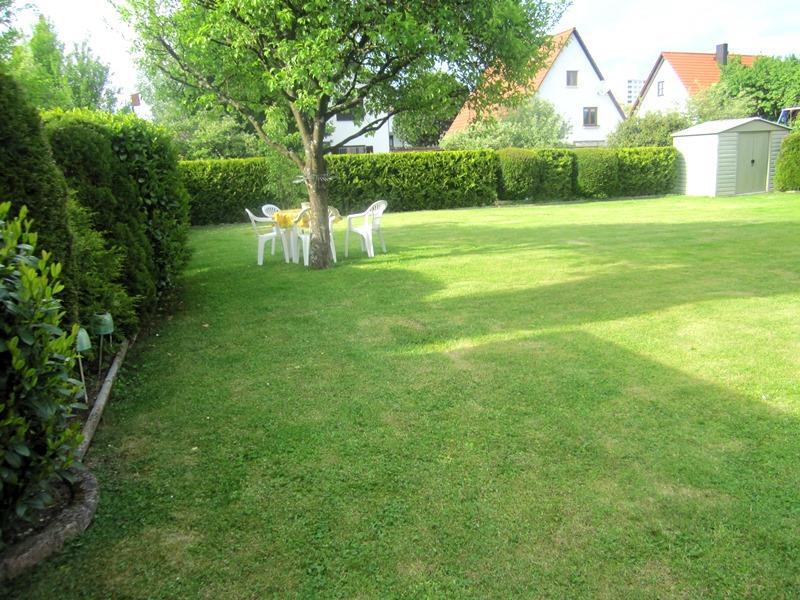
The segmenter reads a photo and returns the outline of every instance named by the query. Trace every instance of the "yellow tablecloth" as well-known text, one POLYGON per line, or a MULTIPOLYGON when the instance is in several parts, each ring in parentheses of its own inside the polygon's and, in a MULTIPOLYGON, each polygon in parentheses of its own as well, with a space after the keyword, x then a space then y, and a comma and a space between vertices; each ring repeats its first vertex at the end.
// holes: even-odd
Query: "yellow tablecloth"
MULTIPOLYGON (((282 228, 291 228, 294 224, 296 218, 302 209, 298 208, 299 209, 288 209, 279 211, 273 214, 273 218, 278 226, 282 228)), ((308 228, 310 224, 310 218, 312 213, 308 210, 299 224, 302 228, 308 228)), ((328 209, 334 213, 334 223, 342 219, 342 218, 338 210, 332 207, 328 209)))

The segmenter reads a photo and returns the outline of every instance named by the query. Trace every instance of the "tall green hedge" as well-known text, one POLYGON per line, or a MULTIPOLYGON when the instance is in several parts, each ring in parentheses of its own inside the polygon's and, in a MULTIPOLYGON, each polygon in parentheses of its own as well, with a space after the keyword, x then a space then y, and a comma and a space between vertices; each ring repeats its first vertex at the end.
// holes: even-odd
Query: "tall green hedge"
MULTIPOLYGON (((156 297, 155 268, 152 245, 147 235, 146 225, 135 184, 112 148, 114 135, 105 118, 89 111, 54 111, 45 115, 45 128, 54 156, 78 202, 90 212, 87 217, 93 226, 102 234, 106 251, 120 254, 120 269, 117 274, 128 293, 137 300, 141 311, 148 311, 153 307, 156 297)), ((82 280, 87 283, 91 280, 83 275, 82 280)), ((104 273, 97 273, 96 278, 104 277, 104 273)), ((74 215, 79 221, 78 212, 74 211, 74 215)), ((98 263, 86 255, 87 260, 98 263)), ((96 286, 101 282, 92 282, 96 286)))
POLYGON ((592 198, 607 198, 619 195, 619 158, 616 150, 604 148, 581 148, 574 151, 576 157, 575 190, 578 196, 592 198))
POLYGON ((676 184, 678 152, 674 147, 640 147, 636 148, 622 148, 616 149, 619 171, 618 181, 619 183, 618 196, 639 196, 665 194, 673 191, 676 184))
POLYGON ((39 233, 38 246, 51 252, 68 274, 69 270, 71 239, 68 227, 67 212, 67 189, 63 176, 56 165, 43 132, 41 120, 36 109, 27 102, 19 86, 9 75, 0 73, 0 201, 12 202, 11 216, 24 204, 28 206, 29 218, 34 219, 36 228, 39 233))
POLYGON ((248 208, 260 215, 260 206, 269 203, 284 207, 296 206, 305 196, 305 186, 294 182, 300 174, 298 167, 289 159, 276 153, 264 157, 239 159, 205 160, 184 161, 180 163, 180 170, 190 197, 190 216, 192 225, 238 222, 245 220, 244 208, 248 208))
POLYGON ((492 204, 497 198, 497 184, 499 164, 496 152, 492 150, 419 152, 328 156, 327 161, 330 177, 330 203, 342 211, 351 212, 361 210, 378 198, 387 200, 391 211, 406 211, 466 207, 492 204))
POLYGON ((787 136, 782 142, 781 149, 776 162, 775 183, 775 188, 780 191, 800 190, 800 131, 796 131, 787 136))
POLYGON ((509 148, 498 151, 501 175, 499 183, 500 187, 500 197, 505 200, 516 201, 549 201, 571 197, 573 193, 573 185, 575 156, 570 150, 558 149, 525 149, 509 148))

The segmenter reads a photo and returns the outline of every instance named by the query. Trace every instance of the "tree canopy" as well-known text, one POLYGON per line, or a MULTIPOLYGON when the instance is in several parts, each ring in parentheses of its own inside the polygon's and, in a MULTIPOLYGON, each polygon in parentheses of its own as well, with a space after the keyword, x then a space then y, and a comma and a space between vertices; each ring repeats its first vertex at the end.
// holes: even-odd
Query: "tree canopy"
POLYGON ((445 149, 517 148, 534 148, 563 146, 571 127, 556 110, 553 104, 534 95, 524 104, 500 119, 488 119, 477 121, 463 131, 447 135, 442 139, 440 145, 445 149))
POLYGON ((197 92, 196 101, 220 103, 238 112, 263 141, 289 156, 303 171, 315 217, 312 222, 312 265, 323 268, 330 265, 325 152, 334 151, 361 134, 375 131, 395 114, 435 107, 448 92, 447 84, 433 73, 446 71, 469 90, 480 90, 470 96, 477 111, 501 101, 511 103, 520 97, 520 91, 540 67, 549 49, 548 30, 562 14, 565 2, 538 0, 443 0, 387 2, 376 0, 186 0, 126 0, 121 11, 139 33, 145 67, 197 92), (325 124, 337 114, 355 111, 362 117, 359 131, 333 145, 325 144, 325 124), (300 136, 302 150, 294 150, 293 140, 300 136))
POLYGON ((728 98, 748 98, 754 105, 754 113, 769 119, 776 120, 782 108, 800 105, 800 57, 799 56, 775 57, 765 56, 757 58, 751 67, 745 66, 739 61, 735 59, 723 68, 720 83, 721 87, 720 92, 728 98))
POLYGON ((445 92, 437 105, 421 110, 410 111, 398 114, 393 121, 393 132, 401 141, 413 146, 421 147, 437 145, 468 97, 469 91, 467 87, 459 82, 450 73, 436 73, 431 76, 441 78, 445 92))
POLYGON ((692 122, 687 115, 677 112, 670 112, 666 113, 649 113, 643 116, 633 115, 621 122, 609 136, 607 142, 610 147, 672 146, 672 133, 691 126, 692 122))
POLYGON ((115 107, 117 90, 111 88, 109 67, 101 62, 93 53, 86 42, 75 46, 71 52, 65 53, 64 45, 60 42, 52 25, 44 16, 40 16, 32 31, 30 38, 13 47, 8 64, 8 71, 19 83, 31 103, 41 109, 52 109, 89 108, 112 111, 115 107))

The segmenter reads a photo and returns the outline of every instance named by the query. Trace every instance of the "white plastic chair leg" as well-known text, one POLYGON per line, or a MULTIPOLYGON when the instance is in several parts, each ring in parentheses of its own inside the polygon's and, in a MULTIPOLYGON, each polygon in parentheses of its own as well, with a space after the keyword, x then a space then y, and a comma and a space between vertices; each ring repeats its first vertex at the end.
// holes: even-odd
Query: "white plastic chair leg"
POLYGON ((274 236, 271 241, 271 255, 273 256, 275 255, 276 247, 276 239, 274 236))
POLYGON ((367 253, 370 258, 374 257, 374 248, 372 236, 372 232, 368 231, 365 236, 364 240, 366 248, 367 253))
POLYGON ((303 252, 304 266, 309 267, 310 242, 310 234, 302 237, 303 252))
POLYGON ((334 238, 331 231, 330 238, 330 247, 333 260, 334 263, 338 262, 337 261, 337 257, 335 243, 334 238))
POLYGON ((299 237, 298 233, 296 229, 293 229, 291 236, 292 261, 298 265, 300 256, 299 255, 299 237))
POLYGON ((280 230, 282 246, 284 255, 285 262, 289 263, 291 259, 291 248, 290 231, 288 230, 282 229, 280 230))
POLYGON ((258 243, 257 264, 260 266, 264 265, 263 264, 264 250, 267 239, 266 237, 258 237, 258 243))

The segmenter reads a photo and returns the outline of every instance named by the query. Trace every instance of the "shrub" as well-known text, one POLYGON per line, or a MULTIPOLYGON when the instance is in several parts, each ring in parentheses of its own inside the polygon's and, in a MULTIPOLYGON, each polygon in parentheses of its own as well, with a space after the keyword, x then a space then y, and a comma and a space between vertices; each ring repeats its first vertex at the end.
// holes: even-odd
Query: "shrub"
POLYGON ((537 96, 533 96, 523 104, 507 114, 496 119, 488 119, 475 122, 464 130, 445 135, 439 144, 443 149, 452 150, 496 149, 509 147, 524 148, 547 148, 564 145, 567 136, 572 128, 557 111, 553 104, 537 96))
POLYGON ((49 488, 55 478, 69 479, 68 469, 72 466, 75 449, 80 440, 77 421, 70 423, 69 419, 79 387, 70 375, 75 359, 73 348, 77 326, 68 334, 61 329, 62 307, 56 296, 63 288, 58 280, 61 264, 52 262, 46 250, 38 259, 34 254, 37 237, 29 231, 31 221, 25 221, 26 207, 19 208, 19 218, 8 220, 10 202, 0 205, 0 346, 0 480, 1 487, 0 518, 4 537, 10 535, 15 520, 29 518, 35 510, 44 508, 50 500, 49 488))
POLYGON ((391 211, 404 211, 478 206, 490 204, 496 200, 499 165, 496 152, 489 150, 476 151, 418 152, 354 155, 335 155, 326 157, 330 176, 330 203, 344 213, 363 209, 377 198, 387 199, 391 211))
POLYGON ((509 148, 498 151, 501 176, 500 181, 500 195, 504 200, 519 201, 544 201, 572 197, 575 163, 575 155, 571 150, 549 149, 540 149, 534 150, 509 148))
POLYGON ((665 194, 673 191, 676 181, 678 152, 672 147, 654 147, 652 148, 621 148, 616 151, 619 163, 619 186, 618 193, 622 196, 631 196, 665 194))
POLYGON ((117 246, 109 245, 101 233, 94 228, 91 211, 73 199, 68 202, 68 215, 70 228, 73 236, 73 263, 76 267, 69 281, 77 299, 77 322, 85 325, 90 323, 94 314, 108 311, 113 315, 117 333, 128 334, 136 330, 138 322, 134 297, 133 299, 119 282, 124 256, 123 250, 117 246))
MULTIPOLYGON (((88 227, 95 227, 102 234, 105 248, 94 246, 98 252, 110 252, 120 257, 121 271, 117 269, 114 279, 105 279, 110 284, 121 282, 131 296, 136 297, 142 310, 146 313, 153 307, 156 295, 155 268, 151 243, 148 237, 136 186, 112 149, 113 131, 106 123, 107 117, 88 111, 53 111, 45 115, 45 129, 55 157, 79 203, 91 211, 91 215, 80 219, 88 227)), ((88 265, 75 264, 83 286, 91 284, 84 273, 106 262, 104 257, 92 256, 84 243, 82 258, 88 265)), ((105 282, 91 282, 95 294, 100 293, 99 287, 105 282)), ((86 288, 77 290, 78 294, 85 294, 86 288)), ((116 292, 109 290, 108 294, 115 296, 116 292)))
POLYGON ((576 162, 576 171, 575 190, 580 196, 592 198, 606 198, 619 195, 619 159, 616 150, 604 148, 582 148, 575 150, 576 162))
POLYGON ((688 127, 692 124, 689 117, 678 112, 660 113, 653 112, 642 116, 634 115, 619 123, 616 129, 608 136, 608 146, 615 148, 661 146, 672 146, 672 133, 688 127))
POLYGON ((800 131, 789 134, 782 142, 781 149, 776 162, 775 181, 775 188, 780 191, 800 190, 800 131))
POLYGON ((261 205, 269 203, 284 207, 295 206, 306 196, 305 186, 293 182, 301 174, 296 165, 289 159, 277 153, 273 153, 264 157, 244 159, 229 159, 186 161, 180 163, 180 170, 190 198, 190 218, 192 225, 238 222, 246 220, 244 209, 248 208, 259 214, 261 205))
POLYGON ((41 120, 35 108, 28 104, 16 82, 6 74, 0 73, 0 147, 0 200, 14 201, 11 216, 16 208, 24 204, 28 206, 29 214, 36 222, 39 230, 39 247, 49 251, 68 273, 69 267, 71 239, 67 221, 67 189, 62 175, 55 163, 42 130, 41 120))

